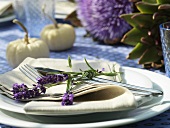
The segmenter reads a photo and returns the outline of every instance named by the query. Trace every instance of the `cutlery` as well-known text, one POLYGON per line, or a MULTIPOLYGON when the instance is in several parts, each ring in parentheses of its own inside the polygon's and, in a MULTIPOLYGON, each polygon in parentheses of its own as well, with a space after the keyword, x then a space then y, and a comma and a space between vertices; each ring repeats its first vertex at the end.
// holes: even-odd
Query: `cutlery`
MULTIPOLYGON (((163 94, 163 92, 159 90, 155 89, 148 88, 136 86, 137 85, 132 85, 124 83, 122 83, 106 79, 97 77, 96 77, 91 80, 87 80, 87 82, 92 84, 99 83, 107 83, 114 84, 125 87, 132 91, 132 93, 140 95, 145 95, 162 96, 163 94)), ((36 82, 38 81, 36 79, 45 75, 50 72, 64 72, 62 71, 48 68, 38 67, 34 67, 27 64, 23 66, 22 66, 19 68, 22 73, 24 74, 33 81, 36 82)))
MULTIPOLYGON (((163 92, 159 90, 155 89, 142 87, 134 85, 127 84, 118 82, 112 80, 106 79, 100 77, 100 78, 98 77, 94 77, 93 80, 90 81, 93 83, 96 81, 96 82, 107 83, 105 82, 114 84, 125 87, 129 89, 132 89, 138 91, 136 90, 143 91, 144 91, 152 93, 153 96, 163 95, 163 92)), ((63 71, 48 68, 36 67, 33 68, 35 69, 40 73, 43 75, 44 75, 50 72, 61 72, 63 71)))

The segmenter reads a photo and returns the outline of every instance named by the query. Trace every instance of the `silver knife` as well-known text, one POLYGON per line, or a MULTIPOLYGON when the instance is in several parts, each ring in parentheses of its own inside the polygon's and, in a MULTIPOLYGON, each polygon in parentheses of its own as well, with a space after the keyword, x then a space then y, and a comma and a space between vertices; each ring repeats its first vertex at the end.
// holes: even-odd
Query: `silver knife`
MULTIPOLYGON (((91 80, 90 80, 92 83, 95 82, 105 83, 109 83, 125 87, 131 89, 138 91, 151 93, 153 96, 161 96, 163 95, 163 91, 155 89, 142 87, 134 85, 124 83, 118 82, 111 80, 106 79, 97 77, 95 77, 91 80)), ((36 70, 43 75, 46 75, 47 73, 51 72, 55 73, 54 72, 58 73, 56 72, 60 72, 60 73, 64 71, 54 69, 46 68, 39 67, 35 67, 36 70)))

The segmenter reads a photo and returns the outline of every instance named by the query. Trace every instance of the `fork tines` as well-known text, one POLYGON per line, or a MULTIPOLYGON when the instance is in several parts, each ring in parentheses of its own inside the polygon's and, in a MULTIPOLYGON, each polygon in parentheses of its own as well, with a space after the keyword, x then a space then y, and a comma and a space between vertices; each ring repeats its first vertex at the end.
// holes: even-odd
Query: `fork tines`
POLYGON ((24 65, 19 67, 19 70, 30 79, 34 82, 37 83, 37 78, 42 77, 42 75, 41 75, 37 72, 38 71, 34 69, 34 68, 27 64, 24 65))

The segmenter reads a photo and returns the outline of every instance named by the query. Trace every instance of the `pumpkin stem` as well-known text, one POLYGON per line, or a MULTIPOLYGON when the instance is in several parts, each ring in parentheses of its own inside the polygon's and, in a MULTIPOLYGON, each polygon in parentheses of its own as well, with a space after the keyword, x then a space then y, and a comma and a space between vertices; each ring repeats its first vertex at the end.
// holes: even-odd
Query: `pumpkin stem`
POLYGON ((46 5, 45 3, 42 7, 42 11, 44 15, 48 17, 53 23, 55 27, 55 28, 59 28, 58 25, 57 21, 45 12, 45 9, 46 5))
POLYGON ((14 18, 13 23, 17 24, 23 29, 26 34, 25 35, 24 40, 28 45, 29 43, 28 36, 28 32, 26 28, 21 22, 16 19, 15 20, 14 18))

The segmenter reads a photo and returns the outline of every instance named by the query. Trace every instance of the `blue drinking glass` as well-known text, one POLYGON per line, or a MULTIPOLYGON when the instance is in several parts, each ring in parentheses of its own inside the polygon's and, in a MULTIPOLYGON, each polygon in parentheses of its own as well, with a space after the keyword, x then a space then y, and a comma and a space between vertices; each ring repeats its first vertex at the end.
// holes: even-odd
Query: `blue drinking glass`
POLYGON ((167 75, 170 79, 170 22, 167 22, 160 24, 159 28, 160 30, 160 35, 162 44, 162 48, 164 60, 165 69, 166 73, 166 77, 167 75))

